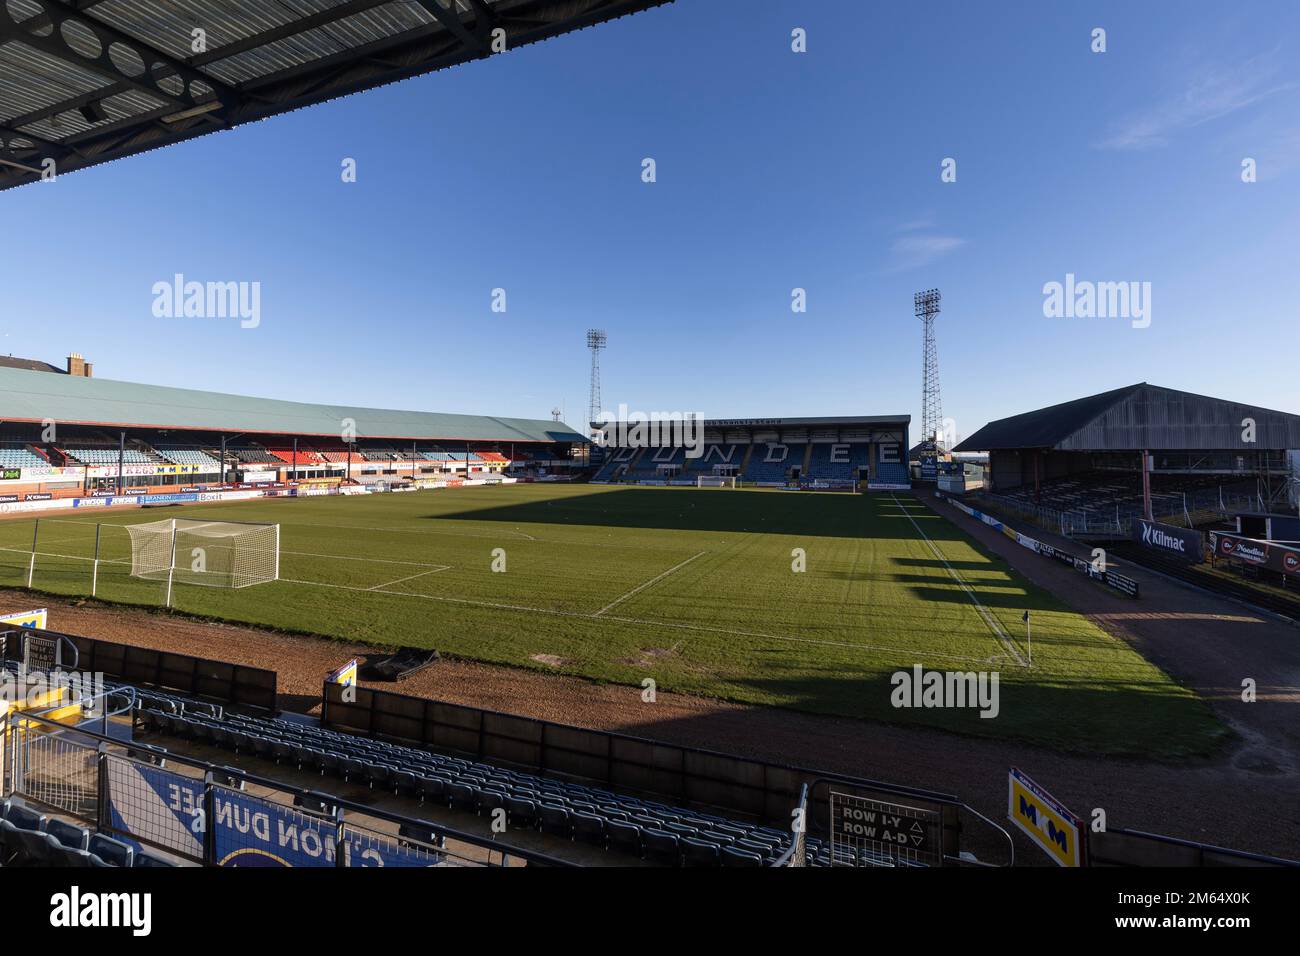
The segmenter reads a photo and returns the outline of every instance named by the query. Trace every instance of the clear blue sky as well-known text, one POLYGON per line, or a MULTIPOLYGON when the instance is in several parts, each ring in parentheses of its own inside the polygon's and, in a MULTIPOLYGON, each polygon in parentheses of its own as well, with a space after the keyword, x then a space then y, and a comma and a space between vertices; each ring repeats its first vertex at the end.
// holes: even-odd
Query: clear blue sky
POLYGON ((680 0, 676 4, 496 57, 4 194, 2 352, 54 360, 79 349, 104 377, 315 401, 538 417, 560 404, 573 425, 586 417, 586 328, 605 327, 604 404, 718 417, 919 413, 921 339, 911 294, 935 285, 945 294, 938 339, 945 411, 966 435, 991 419, 1142 380, 1300 412, 1300 249, 1300 4, 1272 2, 1048 3, 680 0), (242 330, 234 320, 153 318, 151 286, 180 272, 190 279, 262 283, 262 325, 242 330), (1138 330, 1125 320, 1045 319, 1042 286, 1069 273, 1095 281, 1151 281, 1152 327, 1138 330), (340 182, 342 158, 357 158, 359 183, 340 182), (792 28, 807 29, 809 53, 790 52, 792 28), (1258 160, 1259 182, 1241 183, 1242 157, 1258 160), (790 312, 791 288, 807 289, 808 313, 790 312), (1090 52, 1090 30, 1107 29, 1107 53, 1090 52), (657 160, 658 183, 641 183, 642 158, 657 160), (944 157, 957 159, 957 183, 939 182, 944 157), (492 288, 507 290, 507 313, 489 311, 492 288))

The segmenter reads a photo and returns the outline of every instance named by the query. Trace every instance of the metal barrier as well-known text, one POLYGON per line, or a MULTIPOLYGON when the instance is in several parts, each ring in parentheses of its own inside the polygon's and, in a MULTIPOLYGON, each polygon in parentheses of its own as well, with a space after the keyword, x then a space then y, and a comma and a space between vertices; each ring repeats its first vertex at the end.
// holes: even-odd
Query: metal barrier
POLYGON ((50 631, 18 630, 7 634, 19 636, 19 641, 6 640, 0 652, 7 658, 21 660, 32 640, 58 639, 73 648, 78 663, 73 666, 133 685, 165 689, 226 705, 253 708, 271 714, 277 709, 277 675, 275 671, 111 642, 93 638, 50 631))
MULTIPOLYGON (((976 497, 985 505, 1012 512, 1033 522, 1039 526, 1068 537, 1130 537, 1132 521, 1141 516, 1141 508, 1135 505, 1119 506, 1104 513, 1095 509, 1058 509, 1038 505, 995 493, 983 492, 976 497)), ((1178 505, 1170 510, 1159 506, 1154 509, 1154 520, 1177 526, 1192 527, 1197 523, 1227 517, 1239 511, 1256 510, 1262 508, 1261 495, 1227 492, 1219 487, 1179 495, 1178 505)))
POLYGON ((1300 868, 1300 862, 1219 847, 1207 844, 1133 830, 1112 829, 1088 834, 1088 858, 1090 866, 1227 867, 1277 867, 1300 868))
POLYGON ((808 820, 807 811, 809 792, 808 784, 804 784, 801 788, 799 799, 792 813, 792 824, 794 837, 790 847, 773 865, 777 867, 805 867, 807 863, 807 832, 808 820))

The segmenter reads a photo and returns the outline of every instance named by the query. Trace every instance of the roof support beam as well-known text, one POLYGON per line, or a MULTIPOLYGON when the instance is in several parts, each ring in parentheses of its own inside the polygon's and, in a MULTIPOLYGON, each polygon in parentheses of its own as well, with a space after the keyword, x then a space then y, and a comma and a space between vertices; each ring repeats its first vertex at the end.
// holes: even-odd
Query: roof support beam
MULTIPOLYGON (((19 167, 0 164, 0 190, 39 179, 28 168, 50 153, 50 140, 69 152, 56 159, 60 174, 201 136, 216 126, 233 127, 386 84, 490 56, 493 30, 505 29, 511 49, 667 3, 673 0, 455 0, 455 8, 446 0, 337 0, 331 6, 195 56, 163 56, 147 42, 127 37, 119 42, 139 54, 150 69, 137 76, 123 75, 106 55, 88 58, 66 44, 69 20, 85 28, 71 27, 71 39, 81 50, 94 51, 96 38, 106 48, 134 29, 126 24, 114 29, 94 18, 94 8, 107 0, 43 0, 40 15, 26 17, 36 6, 0 0, 0 46, 11 41, 38 50, 45 44, 51 58, 108 78, 100 87, 73 95, 37 71, 25 80, 26 100, 46 104, 4 120, 11 134, 0 133, 0 148, 7 148, 19 167), (370 10, 384 11, 387 3, 404 3, 424 14, 429 22, 341 49, 311 42, 311 32, 370 10), (233 85, 206 74, 208 65, 294 37, 319 56, 233 85), (137 113, 115 117, 108 103, 108 119, 63 135, 46 128, 52 118, 86 109, 91 117, 105 114, 100 102, 142 87, 150 102, 137 113)), ((224 7, 231 0, 194 0, 199 7, 224 7)), ((112 57, 130 68, 116 48, 112 57)))
MULTIPOLYGON (((278 27, 191 57, 186 61, 190 67, 199 67, 247 52, 393 2, 393 0, 350 0, 350 1, 278 27)), ((38 122, 71 110, 79 110, 88 104, 125 92, 133 88, 130 83, 119 81, 100 90, 66 99, 16 117, 11 121, 13 125, 20 126, 38 122)), ((83 9, 106 0, 77 0, 83 9)), ((42 17, 45 22, 49 22, 48 17, 42 17)))
POLYGON ((482 55, 489 55, 491 51, 491 42, 489 20, 475 6, 476 16, 473 28, 466 25, 454 7, 456 0, 448 0, 452 5, 450 9, 444 7, 436 0, 414 0, 444 27, 451 32, 468 48, 482 55))
MULTIPOLYGON (((91 72, 169 103, 179 111, 192 109, 216 98, 225 108, 238 100, 234 90, 178 60, 89 16, 79 14, 62 0, 43 0, 48 16, 21 21, 15 20, 8 4, 0 4, 0 40, 24 44, 62 62, 91 72), (130 75, 116 64, 108 51, 112 45, 119 45, 135 53, 145 65, 145 71, 137 76, 130 75), (98 55, 89 55, 68 42, 68 24, 76 24, 81 28, 81 36, 92 34, 99 48, 98 55), (169 80, 180 84, 181 90, 173 93, 163 84, 169 80), (202 84, 212 91, 211 95, 195 89, 195 84, 202 84), (41 20, 50 20, 49 28, 38 25, 41 20)), ((96 102, 111 94, 98 91, 88 102, 96 102)))

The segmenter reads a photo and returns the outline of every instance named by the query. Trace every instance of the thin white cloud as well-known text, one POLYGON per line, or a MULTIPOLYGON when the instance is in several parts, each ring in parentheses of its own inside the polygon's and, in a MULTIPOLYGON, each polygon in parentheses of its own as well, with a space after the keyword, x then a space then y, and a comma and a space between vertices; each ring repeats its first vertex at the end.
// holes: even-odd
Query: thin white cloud
POLYGON ((893 260, 890 271, 902 271, 927 265, 963 246, 967 240, 953 236, 931 235, 911 235, 895 239, 891 248, 893 260))
POLYGON ((1096 145, 1102 149, 1135 151, 1148 150, 1166 145, 1179 133, 1244 109, 1275 95, 1297 89, 1296 82, 1275 83, 1276 66, 1274 52, 1252 58, 1236 66, 1203 72, 1181 92, 1145 111, 1128 116, 1117 124, 1109 136, 1096 145))

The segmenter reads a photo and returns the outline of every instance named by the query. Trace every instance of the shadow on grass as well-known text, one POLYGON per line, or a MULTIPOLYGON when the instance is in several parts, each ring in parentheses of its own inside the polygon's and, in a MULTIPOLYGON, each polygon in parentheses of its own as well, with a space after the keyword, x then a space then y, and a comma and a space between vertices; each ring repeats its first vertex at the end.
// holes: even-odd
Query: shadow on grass
MULTIPOLYGON (((890 538, 899 537, 862 496, 795 493, 726 492, 683 488, 617 488, 573 496, 426 516, 421 520, 499 521, 504 523, 589 526, 798 535, 825 537, 890 538)), ((914 537, 909 525, 905 537, 914 537)))

